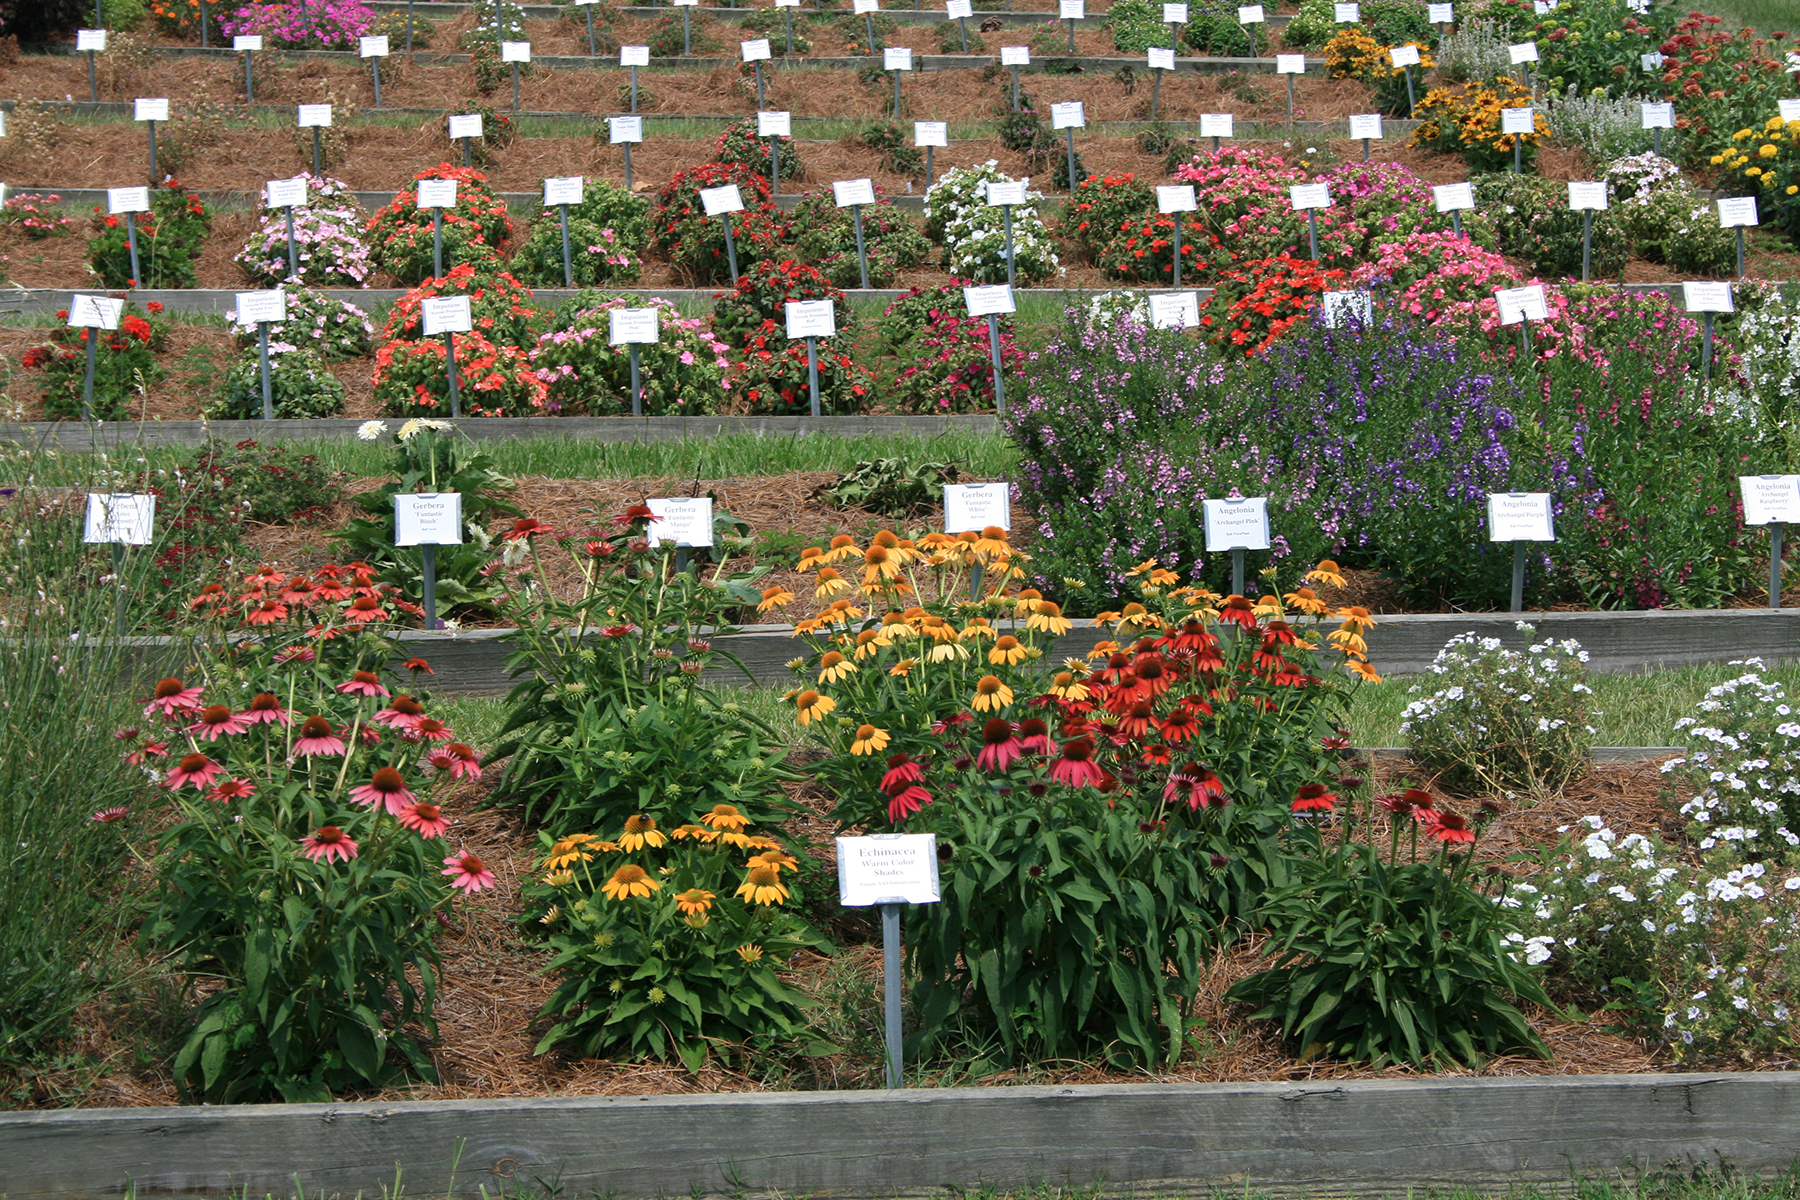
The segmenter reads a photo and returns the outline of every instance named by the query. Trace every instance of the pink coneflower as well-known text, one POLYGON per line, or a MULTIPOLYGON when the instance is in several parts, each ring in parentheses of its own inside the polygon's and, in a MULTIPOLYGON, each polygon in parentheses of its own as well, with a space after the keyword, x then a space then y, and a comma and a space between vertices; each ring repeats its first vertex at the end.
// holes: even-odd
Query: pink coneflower
POLYGON ((365 623, 385 620, 387 615, 376 599, 366 595, 356 597, 344 611, 344 615, 347 620, 357 623, 365 623))
POLYGON ((177 789, 191 782, 196 788, 205 789, 218 776, 224 773, 224 767, 201 753, 192 753, 184 756, 170 771, 165 785, 171 789, 177 789))
POLYGON ((606 627, 599 631, 602 637, 613 639, 627 636, 632 633, 636 632, 636 625, 625 624, 606 627))
POLYGON ((407 787, 403 777, 396 768, 384 767, 377 770, 369 783, 352 789, 349 797, 354 801, 371 807, 384 804, 390 814, 397 815, 406 807, 415 803, 416 798, 407 787))
POLYGON ((1052 767, 1051 776, 1054 781, 1073 787, 1098 785, 1106 775, 1092 760, 1095 744, 1090 738, 1080 737, 1064 743, 1061 754, 1052 767))
POLYGON ((234 713, 228 705, 209 705, 200 714, 198 720, 186 728, 187 732, 209 741, 214 741, 223 736, 239 734, 248 731, 249 723, 241 716, 234 713))
POLYGON ((270 724, 290 725, 292 721, 292 714, 282 706, 281 700, 274 694, 264 692, 254 696, 248 708, 238 716, 249 725, 270 724))
POLYGON ((1022 746, 1015 734, 1011 723, 1001 718, 991 718, 984 724, 982 734, 983 747, 977 758, 976 764, 979 769, 989 771, 1004 771, 1022 752, 1022 746))
POLYGON ((1228 801, 1222 783, 1214 772, 1198 764, 1188 763, 1174 771, 1164 789, 1164 800, 1170 802, 1185 801, 1191 811, 1204 807, 1223 807, 1228 801))
POLYGON ((341 828, 334 826, 322 826, 300 843, 301 853, 313 861, 348 861, 358 856, 358 845, 341 828))
POLYGON ((134 726, 116 731, 114 735, 115 739, 125 742, 134 742, 141 736, 141 732, 140 728, 134 726))
POLYGON ((1046 754, 1054 752, 1056 748, 1055 742, 1050 737, 1047 723, 1040 718, 1026 718, 1019 724, 1020 743, 1022 750, 1027 753, 1046 754))
MULTIPOLYGON (((382 736, 379 730, 370 725, 361 725, 356 735, 363 746, 375 746, 381 744, 382 736)), ((353 726, 346 725, 338 728, 337 733, 339 737, 347 739, 351 736, 353 726)))
POLYGON ((343 756, 346 752, 346 745, 336 734, 330 721, 321 716, 313 716, 305 719, 301 724, 299 737, 294 744, 294 753, 299 756, 343 756))
POLYGON ((125 756, 125 764, 129 766, 140 766, 149 758, 167 756, 168 746, 167 742, 149 742, 125 756))
POLYGON ((316 661, 317 655, 315 651, 310 648, 301 646, 290 646, 277 653, 274 660, 277 665, 286 665, 292 663, 309 664, 316 661))
POLYGON ((238 799, 247 799, 256 792, 256 786, 247 780, 232 778, 213 787, 208 794, 210 799, 223 803, 238 799))
POLYGON ((199 708, 203 689, 199 687, 186 687, 179 678, 169 677, 157 682, 152 697, 145 701, 144 712, 147 716, 159 711, 163 716, 172 720, 184 715, 189 711, 199 708))
POLYGON ((444 858, 442 875, 450 877, 451 886, 462 890, 471 895, 485 889, 494 887, 497 881, 493 873, 485 868, 481 860, 472 853, 444 858))
POLYGON ((427 803, 416 803, 405 808, 397 814, 401 825, 418 833, 425 839, 439 838, 447 831, 449 824, 443 817, 439 806, 427 803))
POLYGON ((890 757, 887 764, 888 768, 881 781, 880 786, 883 791, 890 791, 896 784, 917 783, 923 779, 923 764, 916 761, 908 754, 902 753, 890 757))
POLYGON ((404 730, 402 734, 410 740, 435 741, 447 742, 453 739, 454 735, 452 730, 440 721, 429 717, 420 717, 409 730, 404 730))
POLYGON ((92 814, 90 819, 95 822, 108 824, 123 821, 129 815, 127 806, 117 806, 96 811, 92 814))
POLYGON ((388 707, 375 713, 372 719, 374 723, 402 730, 412 730, 425 714, 424 707, 411 697, 406 695, 393 697, 388 707))
POLYGON ((335 686, 338 693, 387 698, 391 693, 380 683, 378 674, 367 671, 356 671, 350 681, 335 686))
POLYGON ((888 790, 889 799, 888 814, 891 823, 898 824, 906 817, 918 812, 923 805, 932 802, 932 797, 928 791, 917 784, 897 784, 888 790))
POLYGON ((478 757, 471 747, 462 743, 452 742, 435 752, 433 756, 434 764, 440 765, 440 769, 448 769, 453 779, 478 778, 482 777, 482 769, 478 757), (447 763, 437 764, 438 759, 448 759, 447 763))

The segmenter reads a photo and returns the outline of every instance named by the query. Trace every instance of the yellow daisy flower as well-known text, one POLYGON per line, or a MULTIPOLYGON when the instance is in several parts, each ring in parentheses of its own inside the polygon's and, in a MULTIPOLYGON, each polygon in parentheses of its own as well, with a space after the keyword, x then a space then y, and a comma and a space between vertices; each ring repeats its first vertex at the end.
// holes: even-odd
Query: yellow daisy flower
POLYGON ((626 851, 636 851, 648 846, 654 848, 663 846, 667 840, 666 836, 658 829, 654 818, 646 814, 635 814, 626 820, 623 833, 618 838, 618 845, 626 851))
POLYGON ((821 719, 836 707, 835 701, 830 697, 809 689, 800 692, 795 697, 798 724, 804 726, 814 719, 821 719))
POLYGON ((885 749, 889 744, 890 736, 887 732, 870 724, 862 724, 855 732, 851 749, 853 755, 863 755, 874 754, 885 749))
POLYGON ((628 864, 618 868, 602 886, 603 893, 611 900, 623 900, 634 897, 648 897, 655 891, 661 889, 662 885, 639 866, 628 864))
POLYGON ((970 705, 977 711, 998 711, 1014 701, 1013 691, 997 677, 993 675, 985 675, 978 682, 970 705))

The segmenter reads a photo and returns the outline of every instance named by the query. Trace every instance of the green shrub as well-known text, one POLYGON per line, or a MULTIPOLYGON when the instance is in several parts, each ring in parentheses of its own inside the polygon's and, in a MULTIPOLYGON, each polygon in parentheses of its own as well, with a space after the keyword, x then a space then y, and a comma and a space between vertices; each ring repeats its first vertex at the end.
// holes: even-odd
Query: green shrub
POLYGON ((1181 29, 1181 41, 1197 54, 1234 57, 1254 57, 1266 53, 1268 41, 1265 24, 1241 25, 1236 21, 1237 0, 1189 0, 1189 23, 1181 29))
POLYGON ((1080 182, 1070 203, 1063 208, 1059 233, 1076 244, 1090 262, 1097 261, 1100 251, 1130 222, 1147 217, 1157 210, 1156 194, 1150 184, 1139 181, 1134 174, 1087 176, 1080 182))
MULTIPOLYGON (((636 282, 642 270, 642 261, 613 229, 573 215, 573 210, 568 218, 569 261, 575 286, 585 287, 636 282)), ((559 212, 545 209, 509 264, 519 279, 530 286, 565 287, 562 226, 559 212)))
POLYGON ((1117 52, 1124 55, 1141 55, 1150 47, 1163 47, 1169 45, 1169 30, 1161 21, 1161 0, 1114 0, 1107 12, 1107 20, 1117 52))
MULTIPOLYGON (((43 370, 44 415, 54 420, 81 418, 85 392, 87 336, 97 338, 92 417, 99 420, 122 420, 141 389, 159 380, 164 372, 155 354, 166 345, 168 323, 160 317, 162 305, 153 301, 143 308, 128 300, 117 331, 51 327, 45 342, 26 350, 20 361, 25 368, 43 370)), ((58 310, 58 319, 66 322, 69 310, 58 310)))
POLYGON ((562 412, 597 414, 629 413, 631 409, 630 347, 609 344, 610 310, 628 307, 656 307, 659 311, 659 341, 639 346, 639 382, 643 413, 650 415, 718 412, 725 403, 724 381, 730 365, 725 346, 714 337, 705 320, 685 318, 673 304, 660 298, 612 297, 584 291, 560 309, 553 331, 542 335, 530 359, 535 371, 548 382, 550 406, 562 412))
MULTIPOLYGON (((151 191, 151 212, 135 214, 138 265, 146 277, 135 284, 150 288, 190 288, 199 286, 193 262, 211 228, 212 214, 197 194, 173 183, 151 191)), ((128 227, 124 216, 106 215, 102 206, 95 207, 100 229, 87 243, 87 261, 104 287, 119 288, 133 287, 128 227)))
MULTIPOLYGON (((1569 208, 1567 183, 1531 175, 1492 172, 1475 178, 1476 205, 1495 228, 1500 253, 1529 261, 1535 274, 1559 277, 1580 277, 1583 255, 1584 213, 1569 208)), ((1591 273, 1594 279, 1620 275, 1625 264, 1627 242, 1616 208, 1592 212, 1591 273)))
POLYGON ((669 259, 673 269, 701 284, 729 278, 729 258, 721 218, 706 216, 699 191, 732 183, 738 186, 746 209, 729 215, 739 268, 775 254, 787 235, 786 222, 775 206, 766 177, 741 164, 708 163, 676 173, 660 192, 654 216, 653 242, 669 259))
POLYGON ((758 137, 758 119, 753 116, 729 124, 716 141, 713 158, 715 162, 746 166, 766 180, 770 177, 771 163, 770 143, 777 140, 781 143, 780 166, 782 180, 798 179, 804 170, 796 143, 789 137, 774 139, 758 137))
MULTIPOLYGON (((828 280, 841 287, 860 286, 861 270, 856 251, 855 222, 850 209, 837 207, 832 192, 815 192, 803 197, 790 216, 798 257, 816 267, 828 280)), ((875 204, 861 206, 863 244, 868 262, 869 287, 887 287, 898 271, 914 268, 924 261, 931 248, 909 215, 896 208, 877 184, 875 204)))
MULTIPOLYGON (((345 387, 312 352, 283 343, 271 345, 270 368, 270 388, 275 418, 292 419, 335 417, 341 415, 346 399, 345 387)), ((214 419, 255 419, 263 417, 260 352, 253 350, 241 353, 228 368, 218 397, 207 407, 207 415, 214 419)))
POLYGON ((875 122, 866 128, 859 137, 863 145, 881 156, 880 165, 883 170, 899 176, 916 178, 922 176, 924 167, 924 153, 909 143, 907 134, 894 122, 875 122))
MULTIPOLYGON (((287 342, 313 353, 327 362, 363 356, 372 350, 374 330, 363 310, 312 288, 289 286, 283 289, 286 293, 287 321, 269 324, 271 343, 287 342)), ((258 338, 256 329, 237 326, 235 334, 236 345, 241 349, 256 346, 258 338)), ((227 310, 226 319, 235 322, 235 310, 227 310)))

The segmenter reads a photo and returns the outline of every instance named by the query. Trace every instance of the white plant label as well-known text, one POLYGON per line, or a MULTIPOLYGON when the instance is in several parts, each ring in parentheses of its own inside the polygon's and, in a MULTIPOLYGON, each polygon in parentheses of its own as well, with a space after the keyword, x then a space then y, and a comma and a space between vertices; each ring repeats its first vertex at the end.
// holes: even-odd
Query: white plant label
POLYGON ((1641 104, 1641 128, 1646 129, 1654 129, 1658 128, 1673 129, 1675 117, 1673 102, 1646 102, 1641 104))
POLYGON ((1151 47, 1147 51, 1148 69, 1171 71, 1175 70, 1175 51, 1168 48, 1151 47))
POLYGON ((1162 19, 1164 24, 1185 24, 1188 20, 1188 5, 1184 3, 1163 3, 1162 8, 1162 19))
POLYGON ((741 45, 742 61, 748 63, 758 61, 771 60, 770 40, 766 38, 743 41, 741 45))
POLYGON ((236 322, 240 327, 251 328, 261 323, 284 323, 287 318, 286 293, 280 289, 235 293, 236 309, 236 322))
POLYGON ((1076 101, 1052 103, 1052 130, 1068 128, 1085 128, 1085 119, 1083 102, 1076 101))
POLYGON ((1297 211, 1327 208, 1332 204, 1327 183, 1310 184, 1289 186, 1292 207, 1297 211))
POLYGON ((788 339, 833 337, 836 331, 834 301, 826 300, 787 302, 785 306, 786 327, 788 339))
POLYGON ((328 104, 297 105, 297 119, 299 128, 330 127, 332 123, 332 106, 328 104))
POLYGON ((1010 484, 1003 482, 979 484, 944 484, 945 532, 951 534, 979 531, 992 525, 1010 531, 1010 484))
POLYGON ((836 205, 841 208, 875 204, 875 196, 872 181, 866 178, 853 180, 833 182, 833 188, 836 205))
POLYGON ((947 122, 915 121, 915 147, 947 147, 947 122))
POLYGON ((233 50, 238 52, 263 51, 263 35, 239 35, 233 37, 233 50))
POLYGON ((1197 201, 1194 187, 1190 184, 1184 185, 1161 185, 1156 188, 1157 201, 1159 213, 1164 214, 1193 211, 1197 210, 1197 201))
POLYGON ((395 513, 395 546, 400 547, 426 545, 457 545, 463 542, 461 493, 445 493, 398 493, 394 495, 395 513))
POLYGON ((107 189, 109 214, 114 215, 150 211, 150 206, 147 187, 111 188, 107 189))
POLYGON ((889 47, 883 49, 883 71, 912 71, 913 67, 912 52, 910 48, 900 47, 889 47))
POLYGON ((1189 291, 1174 293, 1155 294, 1149 297, 1149 307, 1152 326, 1158 329, 1181 329, 1197 327, 1199 322, 1197 293, 1189 291))
POLYGON ((728 184, 719 187, 699 190, 706 216, 717 216, 732 212, 741 211, 744 207, 738 185, 728 184))
POLYGON ((964 287, 963 291, 969 315, 974 317, 1011 314, 1017 311, 1011 286, 1006 284, 964 287))
POLYGON ((1433 24, 1444 25, 1454 23, 1454 5, 1450 3, 1434 3, 1427 5, 1428 15, 1428 21, 1433 24))
POLYGON ((645 500, 654 517, 646 526, 645 539, 653 546, 670 541, 679 547, 709 547, 713 545, 712 501, 710 497, 689 498, 654 498, 645 500))
POLYGON ((1603 182, 1578 182, 1572 181, 1568 183, 1569 208, 1578 211, 1605 211, 1608 207, 1608 198, 1607 185, 1603 182))
POLYGON ((1686 282, 1682 284, 1685 309, 1691 313, 1715 312, 1730 313, 1735 311, 1732 285, 1727 282, 1686 282))
POLYGON ((0 137, 7 137, 6 122, 6 117, 4 112, 0 110, 0 137))
POLYGON ((659 342, 659 311, 656 307, 612 309, 609 313, 609 341, 611 345, 648 344, 659 342))
POLYGON ((941 898, 935 834, 879 834, 861 837, 837 837, 836 842, 840 903, 846 907, 864 907, 887 903, 937 903, 941 898))
POLYGON ((1433 186, 1432 190, 1436 211, 1440 214, 1461 210, 1473 209, 1475 205, 1471 183, 1464 183, 1433 186))
POLYGON ((871 14, 879 11, 879 0, 853 0, 853 15, 871 14))
POLYGON ((1515 65, 1535 62, 1539 61, 1538 49, 1535 41, 1509 45, 1509 54, 1510 62, 1515 65))
POLYGON ((777 9, 784 8, 795 8, 800 7, 800 0, 775 0, 775 6, 777 9))
POLYGON ((531 46, 530 42, 505 41, 501 43, 501 63, 529 63, 531 56, 531 46))
POLYGON ((1373 321, 1372 304, 1372 293, 1362 290, 1323 291, 1320 298, 1320 320, 1327 328, 1339 328, 1352 321, 1363 326, 1371 325, 1373 321))
POLYGON ((125 300, 106 297, 81 294, 73 294, 69 311, 68 328, 95 328, 107 330, 118 330, 122 317, 125 300))
POLYGON ((1030 62, 1029 46, 1002 46, 1001 51, 1001 63, 1005 66, 1028 66, 1030 62))
POLYGON ((468 138, 478 138, 483 136, 483 118, 480 113, 452 115, 449 118, 449 137, 453 140, 468 138))
POLYGON ((1336 2, 1334 6, 1334 22, 1341 24, 1354 24, 1360 21, 1359 5, 1355 3, 1336 2))
POLYGON ((1545 291, 1542 285, 1527 285, 1519 287, 1497 290, 1495 296, 1501 324, 1510 326, 1525 320, 1548 320, 1545 291))
POLYGON ((1201 136, 1208 137, 1231 138, 1233 134, 1234 115, 1230 113, 1207 113, 1201 115, 1201 136))
POLYGON ((633 115, 609 117, 609 138, 611 144, 639 143, 643 142, 643 120, 641 116, 633 115))
POLYGON ((1207 499, 1203 502, 1206 551, 1210 553, 1240 549, 1251 550, 1266 550, 1271 545, 1266 497, 1230 499, 1207 499))
POLYGON ((1282 74, 1305 75, 1306 66, 1304 54, 1277 54, 1276 73, 1282 74))
POLYGON ((422 209, 427 208, 455 208, 457 201, 457 180, 427 179, 419 181, 417 206, 422 209))
POLYGON ((986 186, 987 201, 990 206, 1013 205, 1021 205, 1027 202, 1027 182, 1023 180, 1018 181, 988 182, 986 186))
POLYGON ((1761 476, 1744 476, 1739 478, 1744 511, 1744 523, 1750 527, 1778 523, 1800 523, 1800 475, 1765 475, 1761 476))
POLYGON ((1085 18, 1085 0, 1059 0, 1059 20, 1081 20, 1085 18))
POLYGON ((1355 114, 1348 117, 1351 139, 1360 139, 1379 140, 1383 139, 1382 122, 1379 114, 1355 114))
POLYGON ((971 17, 973 13, 971 0, 947 0, 946 7, 946 14, 948 19, 953 20, 965 19, 971 17))
POLYGON ((695 7, 699 5, 699 0, 672 0, 673 6, 680 7, 695 7))
POLYGON ((649 66, 650 61, 649 46, 620 46, 620 67, 628 67, 634 66, 645 67, 649 66))
POLYGON ((1535 130, 1535 112, 1530 106, 1521 108, 1503 108, 1501 112, 1503 134, 1533 134, 1535 130))
POLYGON ((1664 61, 1664 57, 1658 50, 1640 55, 1640 63, 1642 71, 1649 72, 1660 70, 1664 61))
POLYGON ((471 332, 472 320, 470 297, 466 295, 455 296, 426 298, 422 302, 423 333, 427 336, 459 332, 471 332))
POLYGON ((140 98, 134 101, 134 120, 154 122, 169 120, 169 101, 165 98, 152 99, 140 98))
POLYGON ((562 205, 578 205, 582 202, 584 179, 580 175, 569 177, 551 177, 544 180, 544 204, 547 208, 562 205))
POLYGON ((1552 500, 1549 493, 1490 493, 1487 499, 1487 512, 1490 542, 1555 541, 1552 500))
POLYGON ((385 35, 365 36, 359 38, 359 55, 363 58, 374 58, 390 56, 389 38, 385 35))
POLYGON ((1800 121, 1800 99, 1783 98, 1778 100, 1778 111, 1783 122, 1800 121))
POLYGON ((1717 201, 1721 227, 1727 228, 1743 226, 1755 226, 1759 224, 1759 219, 1756 198, 1752 196, 1724 199, 1717 201))
POLYGON ((298 207, 306 205, 306 178, 302 176, 294 178, 268 181, 267 186, 267 208, 272 209, 298 207))
POLYGON ((1548 15, 1552 10, 1552 6, 1548 0, 1533 0, 1533 6, 1534 14, 1539 16, 1548 15))
POLYGON ((791 113, 787 111, 759 111, 757 115, 759 138, 791 137, 791 113))
POLYGON ((155 495, 120 493, 88 493, 83 534, 83 543, 100 544, 150 545, 153 540, 154 519, 156 499, 155 495))
POLYGON ((1263 5, 1239 6, 1237 12, 1238 23, 1245 25, 1249 24, 1264 23, 1265 17, 1263 5))
POLYGON ((106 48, 107 30, 77 30, 77 52, 104 52, 106 48))
POLYGON ((1419 49, 1416 45, 1395 46, 1390 49, 1390 60, 1392 65, 1397 68, 1402 68, 1408 66, 1417 66, 1421 64, 1419 49))

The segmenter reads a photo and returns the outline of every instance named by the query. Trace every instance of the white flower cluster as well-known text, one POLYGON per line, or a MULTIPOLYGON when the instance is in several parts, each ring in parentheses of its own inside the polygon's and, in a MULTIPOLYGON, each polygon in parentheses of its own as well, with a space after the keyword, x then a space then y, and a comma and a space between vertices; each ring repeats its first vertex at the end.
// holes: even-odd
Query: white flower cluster
POLYGON ((1133 291, 1110 291, 1090 296, 1081 312, 1089 327, 1096 329, 1110 329, 1126 318, 1146 327, 1150 325, 1149 302, 1145 293, 1133 291))
MULTIPOLYGON (((995 159, 979 166, 947 170, 926 193, 925 204, 928 230, 941 229, 951 274, 980 283, 1005 283, 1007 279, 1005 212, 987 203, 986 186, 989 182, 1014 182, 1000 170, 995 159)), ((1037 282, 1063 272, 1049 233, 1032 200, 1041 199, 1041 193, 1028 193, 1027 204, 1011 206, 1011 226, 1015 283, 1037 282)))
POLYGON ((1675 728, 1686 733, 1688 755, 1664 763, 1663 772, 1677 775, 1685 784, 1686 799, 1679 809, 1703 851, 1724 845, 1754 847, 1757 854, 1781 856, 1800 844, 1800 837, 1790 831, 1790 812, 1800 812, 1800 715, 1788 702, 1783 688, 1765 677, 1760 658, 1732 664, 1749 668, 1744 674, 1711 688, 1695 707, 1701 716, 1681 718, 1675 728))
POLYGON ((1739 317, 1734 338, 1739 356, 1737 372, 1714 389, 1717 401, 1725 411, 1749 424, 1753 430, 1778 432, 1786 448, 1789 471, 1800 461, 1800 298, 1779 286, 1739 283, 1734 286, 1739 317))

